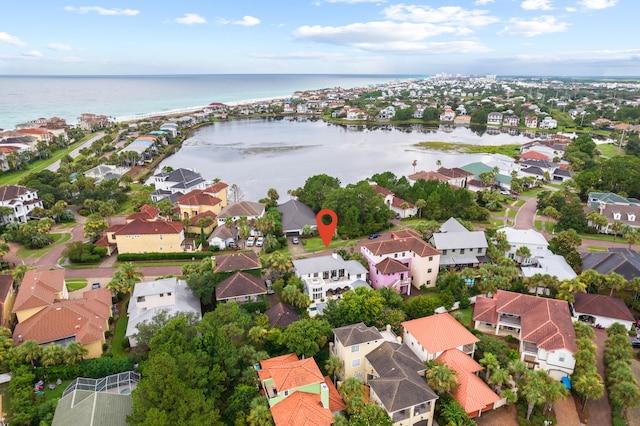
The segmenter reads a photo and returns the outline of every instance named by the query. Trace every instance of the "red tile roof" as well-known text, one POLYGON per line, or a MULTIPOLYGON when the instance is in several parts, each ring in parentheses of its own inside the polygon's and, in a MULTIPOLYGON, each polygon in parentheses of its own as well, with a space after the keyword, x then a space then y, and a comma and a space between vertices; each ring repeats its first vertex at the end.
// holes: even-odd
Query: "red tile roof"
POLYGON ((333 383, 330 377, 325 376, 325 383, 329 390, 329 409, 331 413, 339 412, 344 410, 346 406, 344 402, 337 389, 333 383))
POLYGON ((421 257, 438 255, 441 253, 419 237, 419 234, 408 230, 400 230, 402 231, 397 231, 392 234, 393 239, 389 240, 382 240, 363 244, 363 247, 365 247, 375 255, 382 255, 386 254, 410 251, 415 253, 421 257))
POLYGON ((159 220, 151 221, 136 219, 124 225, 118 230, 113 233, 116 235, 160 235, 179 234, 184 230, 184 226, 182 222, 171 222, 159 220))
POLYGON ((578 313, 582 313, 634 322, 635 322, 635 318, 623 300, 618 298, 595 294, 577 293, 575 296, 574 311, 578 313))
POLYGON ((537 347, 550 351, 561 349, 565 349, 573 353, 577 351, 575 340, 576 336, 571 319, 568 303, 565 301, 499 290, 494 296, 495 306, 484 297, 480 296, 476 298, 473 320, 496 324, 499 312, 519 316, 521 321, 521 331, 520 336, 521 340, 536 343, 537 347))
POLYGON ((384 196, 391 195, 393 196, 394 194, 393 192, 383 187, 376 184, 370 185, 375 189, 376 193, 381 194, 384 196))
POLYGON ((280 392, 287 390, 293 390, 316 383, 324 383, 324 377, 320 371, 314 359, 310 358, 299 360, 296 354, 289 354, 269 359, 261 362, 261 368, 258 372, 261 382, 272 378, 276 389, 280 392))
POLYGON ((259 257, 256 252, 251 251, 247 252, 243 252, 226 255, 216 256, 215 263, 214 272, 229 272, 241 270, 257 269, 262 267, 259 257))
POLYGON ((203 191, 208 192, 215 194, 218 193, 229 186, 229 185, 223 182, 217 182, 212 185, 203 191))
POLYGON ((427 172, 425 171, 421 171, 408 176, 409 179, 414 181, 423 180, 427 181, 434 180, 444 182, 448 182, 449 178, 446 176, 436 172, 431 171, 427 172))
POLYGON ((392 258, 387 257, 377 264, 376 263, 375 268, 381 273, 385 275, 389 275, 397 273, 409 271, 410 267, 392 258))
POLYGON ((546 155, 536 151, 529 151, 527 152, 519 155, 520 159, 531 160, 541 160, 550 161, 551 159, 550 157, 546 155))
POLYGON ((56 293, 63 292, 65 284, 64 278, 65 274, 65 270, 28 270, 25 274, 21 283, 12 312, 16 312, 49 305, 54 302, 56 293))
POLYGON ((435 354, 443 351, 478 342, 480 340, 471 333, 452 316, 448 313, 443 313, 403 322, 402 325, 405 331, 408 331, 425 349, 429 354, 435 354))
POLYGON ((207 217, 210 217, 215 221, 211 223, 214 224, 216 223, 215 220, 217 216, 214 212, 210 211, 206 211, 193 216, 189 219, 190 221, 190 225, 193 226, 197 226, 197 223, 199 219, 207 217))
POLYGON ((221 203, 223 201, 219 198, 211 195, 207 193, 206 194, 207 190, 196 189, 178 197, 176 202, 181 205, 196 206, 215 206, 221 203))
POLYGON ((271 407, 271 411, 275 426, 328 426, 332 424, 334 420, 330 411, 324 408, 320 400, 320 395, 303 392, 296 392, 271 407))

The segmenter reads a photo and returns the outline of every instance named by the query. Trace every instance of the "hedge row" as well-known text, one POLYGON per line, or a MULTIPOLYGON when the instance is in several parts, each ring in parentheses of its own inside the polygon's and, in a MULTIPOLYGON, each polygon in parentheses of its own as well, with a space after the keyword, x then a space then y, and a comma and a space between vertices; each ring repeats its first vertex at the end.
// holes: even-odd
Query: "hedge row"
POLYGON ((144 253, 130 253, 118 254, 117 259, 120 262, 133 262, 142 261, 165 260, 200 260, 215 255, 215 253, 207 251, 208 252, 170 252, 164 253, 160 252, 144 253))

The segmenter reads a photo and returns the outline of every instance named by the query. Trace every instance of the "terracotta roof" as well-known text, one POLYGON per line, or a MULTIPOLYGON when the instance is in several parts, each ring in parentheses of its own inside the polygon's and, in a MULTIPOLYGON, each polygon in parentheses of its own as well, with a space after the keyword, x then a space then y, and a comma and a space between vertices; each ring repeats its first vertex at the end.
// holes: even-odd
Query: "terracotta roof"
POLYGON ((402 272, 406 272, 410 269, 409 266, 405 265, 397 260, 387 257, 374 266, 378 271, 384 275, 389 275, 402 272))
POLYGON ((13 338, 16 345, 28 340, 34 340, 40 344, 75 337, 75 341, 86 344, 103 339, 107 327, 106 322, 111 315, 111 292, 105 288, 83 292, 83 299, 77 299, 58 301, 49 305, 42 310, 17 325, 13 334, 13 338))
POLYGON ((153 217, 157 216, 160 212, 160 210, 155 206, 154 206, 146 204, 140 208, 140 212, 148 213, 152 217, 153 217))
POLYGON ((331 411, 323 407, 320 399, 320 395, 303 392, 295 392, 272 407, 271 411, 275 426, 328 426, 332 424, 334 420, 331 411))
POLYGON ((203 191, 208 192, 215 194, 218 193, 229 186, 229 185, 223 182, 217 182, 212 185, 203 191))
POLYGON ((221 203, 222 201, 220 198, 207 194, 207 190, 196 189, 178 197, 176 202, 181 205, 198 206, 215 206, 221 203))
POLYGON ((172 222, 160 220, 150 221, 136 219, 121 227, 118 231, 114 232, 117 235, 143 235, 141 234, 153 235, 180 234, 184 229, 184 225, 180 222, 172 222))
POLYGON ((521 154, 520 155, 520 159, 531 160, 541 160, 550 161, 551 159, 550 157, 539 152, 535 151, 528 151, 528 152, 521 154))
POLYGON ((403 322, 402 325, 405 331, 410 333, 425 349, 429 354, 435 354, 450 349, 478 342, 480 340, 470 332, 452 316, 448 313, 443 313, 403 322))
POLYGON ((13 285, 14 281, 12 275, 8 274, 0 274, 0 303, 3 303, 5 301, 8 294, 13 285))
POLYGON ((5 153, 9 153, 20 150, 20 148, 19 147, 11 146, 0 146, 0 152, 5 153))
POLYGON ((199 219, 207 217, 210 217, 215 221, 211 223, 214 224, 216 223, 215 220, 217 216, 214 212, 210 211, 206 211, 193 216, 189 219, 190 221, 190 225, 193 226, 197 226, 197 223, 199 219))
POLYGON ((280 302, 275 305, 266 311, 265 310, 265 315, 268 317, 270 326, 273 327, 280 327, 284 328, 294 322, 300 320, 300 316, 298 314, 295 309, 281 302, 280 302))
POLYGON ((329 391, 329 411, 332 413, 343 411, 346 407, 344 402, 337 389, 333 383, 330 377, 325 376, 325 383, 329 391))
MULTIPOLYGON (((573 353, 577 351, 575 343, 575 333, 571 319, 568 303, 564 301, 499 290, 494 296, 495 302, 496 320, 498 312, 519 316, 521 321, 521 329, 520 336, 521 340, 536 343, 537 347, 550 351, 558 349, 566 349, 573 353)), ((474 320, 484 321, 490 315, 495 315, 487 311, 487 304, 478 305, 478 301, 484 299, 480 295, 476 300, 476 307, 480 306, 485 311, 476 313, 474 308, 474 320)))
POLYGON ((258 216, 264 212, 265 208, 265 204, 256 202, 245 201, 242 201, 229 205, 223 208, 218 217, 221 218, 227 217, 258 216))
POLYGON ((409 179, 414 181, 423 180, 428 181, 432 180, 436 180, 442 182, 448 182, 448 177, 437 172, 429 171, 430 172, 422 171, 407 176, 409 179))
POLYGON ((383 337, 379 331, 374 327, 368 327, 362 322, 356 324, 344 326, 339 328, 334 328, 333 331, 338 340, 340 341, 343 346, 347 347, 377 340, 383 340, 383 337))
POLYGON ((388 189, 376 184, 372 184, 371 186, 375 189, 376 193, 381 194, 384 196, 390 195, 393 196, 394 194, 393 192, 388 189))
POLYGON ((437 170, 437 174, 438 173, 447 177, 451 179, 456 178, 473 176, 473 174, 464 170, 460 168, 441 168, 437 170))
POLYGON ((46 306, 52 304, 55 299, 55 294, 63 291, 65 284, 64 278, 65 274, 65 270, 28 270, 25 274, 21 283, 12 312, 16 312, 46 306))
POLYGON ((264 279, 244 272, 237 272, 232 275, 215 286, 216 300, 222 300, 232 298, 265 294, 268 293, 264 279))
POLYGON ((250 251, 248 252, 243 252, 226 255, 216 256, 214 272, 229 272, 261 268, 262 266, 257 253, 250 251))
POLYGON ((23 186, 10 185, 8 186, 0 186, 0 201, 7 201, 12 200, 16 198, 29 192, 35 192, 34 189, 27 188, 23 186))
POLYGON ((456 372, 456 377, 458 385, 453 394, 454 398, 458 401, 465 410, 466 413, 471 414, 483 409, 487 406, 500 400, 499 396, 493 392, 485 382, 473 373, 482 369, 472 358, 456 349, 450 349, 441 354, 436 360, 441 362, 456 372))
POLYGON ((280 392, 287 390, 294 390, 307 385, 324 382, 324 377, 321 373, 314 359, 310 358, 299 360, 296 354, 293 353, 261 361, 261 368, 258 372, 261 382, 272 378, 276 389, 280 392))
POLYGON ((574 311, 577 313, 582 313, 634 322, 636 320, 623 300, 618 298, 595 294, 578 293, 575 294, 574 311))
POLYGON ((393 240, 382 240, 363 244, 362 246, 366 248, 375 255, 381 255, 406 251, 411 251, 422 257, 439 255, 440 252, 420 238, 418 234, 413 231, 407 230, 403 230, 392 233, 393 240))
POLYGON ((414 204, 397 197, 394 197, 392 200, 392 206, 399 208, 403 208, 402 205, 406 203, 407 204, 407 208, 414 208, 415 206, 414 204))

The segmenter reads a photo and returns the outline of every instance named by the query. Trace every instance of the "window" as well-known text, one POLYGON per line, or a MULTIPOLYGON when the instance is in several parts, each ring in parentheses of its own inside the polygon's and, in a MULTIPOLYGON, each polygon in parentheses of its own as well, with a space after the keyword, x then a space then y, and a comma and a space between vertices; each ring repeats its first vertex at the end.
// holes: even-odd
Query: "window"
POLYGON ((163 235, 159 235, 159 239, 162 240, 163 240, 163 235))
POLYGON ((361 362, 360 363, 360 359, 356 359, 351 361, 353 362, 351 363, 353 368, 359 367, 361 362))
POLYGON ((313 300, 317 300, 322 299, 322 288, 320 287, 314 287, 312 290, 312 298, 313 300))
POLYGON ((287 389, 286 391, 285 389, 284 394, 285 397, 289 395, 289 391, 287 389))
POLYGON ((447 254, 447 250, 445 249, 446 250, 442 250, 442 255, 446 255, 447 254))
POLYGON ((160 297, 164 297, 164 293, 160 293, 159 295, 160 297))
POLYGON ((454 253, 456 252, 456 249, 452 249, 451 252, 454 253))
POLYGON ((464 254, 465 253, 465 249, 460 249, 460 254, 464 254))
POLYGON ((169 292, 168 291, 167 296, 171 296, 172 294, 173 293, 169 292))
POLYGON ((432 268, 428 268, 427 272, 430 273, 432 273, 432 268))
POLYGON ((352 346, 351 347, 351 352, 354 353, 359 351, 359 345, 357 344, 352 346))
POLYGON ((137 301, 138 303, 146 301, 145 300, 145 296, 139 296, 138 298, 137 296, 137 301))
POLYGON ((427 259, 430 261, 433 261, 433 256, 431 256, 427 259))
POLYGON ((394 258, 398 258, 398 254, 396 252, 394 255, 394 258))
POLYGON ((426 285, 428 286, 431 285, 431 280, 428 280, 426 285))
POLYGON ((561 362, 565 362, 565 354, 559 354, 559 361, 561 362))

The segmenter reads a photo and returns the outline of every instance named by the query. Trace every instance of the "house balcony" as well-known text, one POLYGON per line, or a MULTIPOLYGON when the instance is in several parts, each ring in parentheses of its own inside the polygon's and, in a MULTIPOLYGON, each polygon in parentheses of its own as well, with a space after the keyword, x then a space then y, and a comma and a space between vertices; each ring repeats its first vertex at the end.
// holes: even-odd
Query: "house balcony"
POLYGON ((520 328, 521 326, 521 319, 519 316, 515 316, 503 314, 500 314, 498 321, 499 325, 503 325, 511 327, 516 327, 520 328))
POLYGON ((533 354, 531 355, 537 356, 538 352, 538 349, 536 344, 532 342, 528 342, 526 341, 522 343, 522 352, 526 354, 533 354))
POLYGON ((278 396, 278 394, 277 389, 276 389, 274 384, 272 383, 267 384, 263 383, 263 387, 265 391, 267 398, 268 399, 272 399, 278 396))
POLYGON ((431 403, 427 402, 420 404, 413 407, 413 416, 416 417, 430 412, 431 410, 431 403))
POLYGON ((391 418, 393 422, 394 423, 405 420, 411 417, 411 410, 410 408, 402 410, 398 411, 397 411, 391 414, 391 418))
POLYGON ((463 346, 462 351, 463 352, 468 355, 472 355, 474 353, 475 349, 475 343, 470 343, 472 344, 467 344, 463 346))

